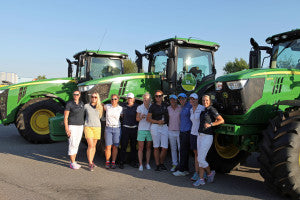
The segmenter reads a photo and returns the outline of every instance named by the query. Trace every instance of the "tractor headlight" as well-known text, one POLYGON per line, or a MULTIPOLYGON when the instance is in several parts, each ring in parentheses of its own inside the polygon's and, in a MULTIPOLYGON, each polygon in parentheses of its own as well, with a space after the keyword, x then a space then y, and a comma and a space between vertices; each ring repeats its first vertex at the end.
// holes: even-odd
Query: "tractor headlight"
POLYGON ((79 86, 78 88, 80 92, 83 92, 91 90, 95 85, 88 85, 86 86, 79 86))
POLYGON ((240 80, 236 81, 233 81, 227 82, 227 85, 230 90, 235 90, 244 88, 244 87, 246 84, 248 80, 240 80))
POLYGON ((215 84, 215 88, 217 91, 222 90, 223 83, 221 82, 216 82, 215 84))

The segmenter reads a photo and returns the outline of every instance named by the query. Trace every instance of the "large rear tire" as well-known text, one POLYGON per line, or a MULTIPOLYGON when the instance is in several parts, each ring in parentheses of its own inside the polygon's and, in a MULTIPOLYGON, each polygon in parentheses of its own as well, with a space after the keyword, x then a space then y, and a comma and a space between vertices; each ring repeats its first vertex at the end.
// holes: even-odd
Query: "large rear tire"
POLYGON ((216 134, 214 138, 214 141, 212 146, 208 154, 207 159, 208 162, 211 168, 219 172, 224 173, 228 173, 235 168, 242 162, 246 160, 249 155, 249 153, 248 152, 239 150, 234 144, 233 139, 235 138, 232 136, 226 135, 216 134))
POLYGON ((300 109, 296 109, 282 113, 272 120, 271 119, 269 127, 263 132, 263 140, 260 146, 261 153, 258 160, 261 165, 260 174, 265 179, 265 183, 271 188, 277 191, 282 195, 290 197, 294 199, 300 199, 300 109))
POLYGON ((17 119, 15 123, 21 136, 22 136, 28 141, 32 143, 49 143, 50 141, 49 129, 49 125, 48 121, 50 117, 54 117, 58 113, 63 113, 63 108, 60 104, 53 100, 48 98, 38 98, 30 101, 25 104, 18 112, 17 119))

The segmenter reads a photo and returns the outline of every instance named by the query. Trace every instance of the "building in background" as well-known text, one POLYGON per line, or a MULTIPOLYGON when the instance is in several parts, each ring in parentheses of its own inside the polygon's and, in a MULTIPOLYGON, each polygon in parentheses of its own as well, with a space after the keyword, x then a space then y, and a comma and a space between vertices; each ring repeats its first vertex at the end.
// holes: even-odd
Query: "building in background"
POLYGON ((16 73, 8 72, 0 72, 0 81, 3 82, 7 82, 13 84, 19 83, 18 82, 18 75, 16 73))

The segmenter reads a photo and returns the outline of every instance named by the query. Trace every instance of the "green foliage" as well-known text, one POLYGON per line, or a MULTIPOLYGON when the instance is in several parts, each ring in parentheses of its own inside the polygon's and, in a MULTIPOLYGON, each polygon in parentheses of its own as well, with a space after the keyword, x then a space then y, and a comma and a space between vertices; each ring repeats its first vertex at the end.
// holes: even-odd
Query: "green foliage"
POLYGON ((230 61, 226 63, 224 69, 223 67, 223 71, 225 72, 225 74, 233 73, 234 72, 241 71, 245 69, 249 69, 249 66, 245 60, 241 58, 238 60, 236 57, 234 62, 232 62, 230 61))
POLYGON ((46 76, 47 75, 37 75, 39 76, 35 79, 38 80, 47 79, 46 76))
POLYGON ((124 72, 125 74, 132 73, 137 73, 138 71, 136 63, 134 62, 130 59, 126 59, 125 61, 124 59, 124 72))

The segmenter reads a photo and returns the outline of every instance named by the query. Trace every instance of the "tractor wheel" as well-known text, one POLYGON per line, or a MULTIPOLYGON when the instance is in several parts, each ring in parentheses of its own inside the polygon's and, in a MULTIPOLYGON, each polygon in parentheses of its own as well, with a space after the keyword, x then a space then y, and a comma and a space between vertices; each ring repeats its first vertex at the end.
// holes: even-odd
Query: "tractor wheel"
POLYGON ((249 154, 248 152, 240 150, 235 146, 233 141, 234 137, 229 135, 226 135, 216 134, 214 138, 214 141, 212 146, 208 154, 207 159, 208 162, 211 168, 219 172, 224 173, 228 173, 232 170, 242 162, 245 161, 249 154))
POLYGON ((292 110, 279 115, 272 120, 268 128, 264 131, 262 144, 260 146, 261 153, 258 159, 261 165, 260 174, 265 179, 265 183, 271 188, 277 191, 282 195, 290 197, 294 199, 300 199, 300 129, 300 109, 296 110, 292 110))
POLYGON ((47 98, 38 98, 30 101, 25 104, 18 112, 17 119, 15 123, 21 136, 22 136, 28 141, 34 143, 49 143, 50 141, 49 129, 49 125, 48 121, 50 117, 54 117, 58 113, 63 113, 63 107, 58 103, 51 99, 47 98))

